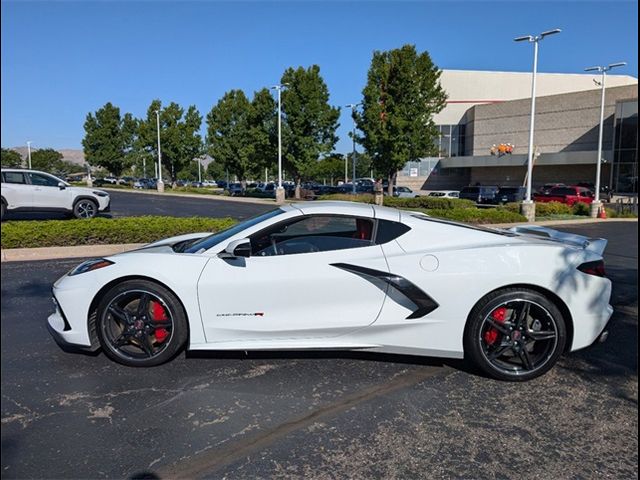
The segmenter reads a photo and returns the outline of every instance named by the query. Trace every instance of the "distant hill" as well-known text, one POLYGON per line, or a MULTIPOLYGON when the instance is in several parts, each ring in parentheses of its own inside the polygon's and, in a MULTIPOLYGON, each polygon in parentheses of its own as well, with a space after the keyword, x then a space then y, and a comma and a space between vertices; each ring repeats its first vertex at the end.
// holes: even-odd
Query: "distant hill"
MULTIPOLYGON (((55 149, 63 155, 63 160, 73 163, 81 165, 85 165, 85 159, 83 151, 78 149, 55 149)), ((28 150, 26 146, 19 147, 10 148, 17 152, 21 155, 23 159, 26 159, 28 154, 28 150)), ((30 150, 33 152, 39 149, 33 148, 30 150)))

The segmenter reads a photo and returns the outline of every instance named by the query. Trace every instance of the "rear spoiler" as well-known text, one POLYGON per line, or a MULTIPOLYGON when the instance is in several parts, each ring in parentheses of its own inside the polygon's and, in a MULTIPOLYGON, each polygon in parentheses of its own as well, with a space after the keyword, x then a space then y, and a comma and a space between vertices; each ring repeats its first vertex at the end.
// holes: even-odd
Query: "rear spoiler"
POLYGON ((517 234, 546 238, 550 240, 582 248, 602 256, 607 245, 607 240, 602 238, 591 238, 580 235, 568 233, 540 226, 532 225, 528 226, 516 226, 507 230, 517 234))

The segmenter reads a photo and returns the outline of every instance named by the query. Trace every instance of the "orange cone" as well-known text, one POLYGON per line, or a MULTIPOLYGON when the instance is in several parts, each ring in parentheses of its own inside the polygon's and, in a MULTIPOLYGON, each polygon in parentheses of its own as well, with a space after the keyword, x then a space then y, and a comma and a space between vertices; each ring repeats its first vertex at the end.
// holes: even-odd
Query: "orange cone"
POLYGON ((598 218, 601 219, 605 219, 607 218, 605 206, 601 206, 598 214, 598 218))

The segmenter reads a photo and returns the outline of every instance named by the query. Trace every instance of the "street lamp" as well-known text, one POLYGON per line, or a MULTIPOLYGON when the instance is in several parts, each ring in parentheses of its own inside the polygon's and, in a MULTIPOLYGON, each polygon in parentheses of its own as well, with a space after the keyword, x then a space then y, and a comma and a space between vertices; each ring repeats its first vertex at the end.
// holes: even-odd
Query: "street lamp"
POLYGON ((32 168, 31 161, 31 151, 30 146, 32 142, 31 141, 27 141, 28 153, 28 168, 30 169, 32 168))
POLYGON ((536 80, 538 56, 538 43, 546 37, 555 34, 560 33, 561 29, 552 29, 535 36, 529 35, 518 37, 513 40, 517 42, 526 41, 534 44, 534 56, 532 82, 531 109, 530 126, 528 152, 527 175, 526 194, 526 198, 522 205, 522 212, 530 222, 535 219, 535 205, 532 201, 531 196, 534 147, 533 143, 534 137, 535 111, 536 87, 536 80))
POLYGON ((158 192, 164 192, 164 184, 162 180, 162 173, 161 154, 160 131, 160 110, 155 110, 157 122, 157 132, 158 154, 158 175, 157 188, 158 192))
POLYGON ((278 174, 278 186, 276 190, 276 203, 280 204, 284 203, 285 196, 284 189, 282 183, 282 152, 281 129, 281 90, 289 85, 285 83, 276 85, 272 86, 271 89, 275 89, 277 91, 278 105, 278 174))
MULTIPOLYGON (((352 136, 352 191, 354 195, 356 192, 356 185, 355 181, 356 177, 356 146, 355 135, 356 125, 354 113, 355 109, 362 104, 358 103, 356 104, 349 104, 344 107, 349 108, 350 107, 353 121, 352 136)), ((347 163, 345 159, 345 184, 347 180, 347 163)))
POLYGON ((601 74, 601 78, 600 82, 595 81, 601 86, 601 99, 600 118, 599 129, 598 146, 596 168, 595 197, 594 201, 591 206, 591 216, 596 218, 601 207, 600 196, 600 184, 602 156, 603 131, 605 100, 606 78, 606 73, 613 68, 624 66, 628 63, 624 62, 619 62, 611 64, 607 66, 595 66, 584 69, 587 72, 596 71, 601 74))

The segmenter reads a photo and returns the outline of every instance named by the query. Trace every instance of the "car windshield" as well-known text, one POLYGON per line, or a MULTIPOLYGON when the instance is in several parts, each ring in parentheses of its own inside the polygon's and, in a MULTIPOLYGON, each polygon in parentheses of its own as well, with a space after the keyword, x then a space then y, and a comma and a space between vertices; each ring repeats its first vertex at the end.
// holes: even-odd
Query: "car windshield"
POLYGON ((479 187, 464 187, 461 191, 460 193, 463 194, 475 194, 479 193, 480 190, 479 187))
POLYGON ((244 230, 283 213, 285 211, 279 208, 245 220, 225 230, 216 233, 201 239, 189 246, 184 251, 184 253, 201 253, 213 247, 244 230))

